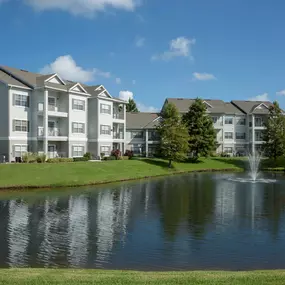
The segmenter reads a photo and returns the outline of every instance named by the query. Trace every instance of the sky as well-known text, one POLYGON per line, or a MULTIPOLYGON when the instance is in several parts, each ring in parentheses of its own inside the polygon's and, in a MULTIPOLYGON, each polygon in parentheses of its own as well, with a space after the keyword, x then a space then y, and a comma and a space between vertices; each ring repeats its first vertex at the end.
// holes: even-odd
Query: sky
POLYGON ((0 57, 0 65, 6 65, 35 72, 49 73, 54 72, 66 79, 77 81, 87 84, 103 84, 113 97, 119 97, 123 99, 134 98, 140 110, 154 112, 160 109, 166 97, 217 99, 226 101, 237 100, 277 100, 285 109, 285 39, 283 30, 285 26, 285 0, 121 0, 0 0, 0 24, 1 28, 0 57))

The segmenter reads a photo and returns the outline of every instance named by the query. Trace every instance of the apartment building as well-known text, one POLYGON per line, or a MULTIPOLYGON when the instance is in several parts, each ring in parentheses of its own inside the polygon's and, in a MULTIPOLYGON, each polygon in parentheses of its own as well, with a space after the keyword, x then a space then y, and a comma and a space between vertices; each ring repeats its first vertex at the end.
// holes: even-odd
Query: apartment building
POLYGON ((152 156, 155 152, 157 148, 159 141, 159 137, 156 131, 156 127, 159 121, 159 113, 145 113, 139 112, 141 113, 127 113, 126 138, 126 148, 133 151, 135 155, 152 156))
MULTIPOLYGON (((243 155, 249 152, 249 151, 253 153, 260 150, 263 143, 262 138, 262 133, 265 129, 264 124, 266 121, 269 114, 269 107, 273 105, 271 102, 249 101, 237 101, 225 102, 221 100, 204 99, 204 104, 206 105, 208 114, 212 117, 214 123, 214 127, 217 133, 217 153, 225 152, 231 155, 235 154, 239 154, 243 155)), ((178 109, 181 114, 186 113, 191 105, 194 101, 194 99, 179 98, 166 98, 164 105, 168 103, 173 103, 178 109)))
POLYGON ((0 154, 5 161, 17 161, 25 152, 44 153, 49 157, 82 157, 88 150, 96 157, 102 152, 110 153, 112 148, 119 148, 123 150, 124 146, 125 120, 125 102, 118 99, 113 98, 103 86, 88 86, 75 82, 64 80, 57 74, 44 75, 4 66, 0 66, 0 91, 2 103, 0 107, 0 113, 2 117, 0 121, 0 154))

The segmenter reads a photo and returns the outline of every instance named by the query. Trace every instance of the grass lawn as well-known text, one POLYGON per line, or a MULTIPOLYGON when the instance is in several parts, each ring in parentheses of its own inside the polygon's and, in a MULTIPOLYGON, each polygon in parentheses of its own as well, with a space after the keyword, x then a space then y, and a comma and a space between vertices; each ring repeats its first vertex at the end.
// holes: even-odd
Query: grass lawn
POLYGON ((27 285, 58 284, 74 285, 77 284, 81 285, 85 284, 108 285, 130 285, 143 284, 166 285, 192 284, 203 285, 230 285, 261 285, 268 284, 273 285, 284 284, 285 276, 285 271, 262 271, 240 272, 207 272, 199 271, 187 272, 140 272, 124 271, 80 270, 68 270, 28 269, 10 269, 10 270, 0 270, 0 284, 11 285, 23 284, 27 285))
POLYGON ((132 160, 106 161, 100 162, 87 162, 48 164, 0 164, 0 188, 33 187, 57 187, 78 186, 98 184, 102 183, 136 179, 166 175, 176 174, 185 172, 215 170, 241 170, 241 161, 226 159, 204 159, 197 163, 174 163, 174 168, 168 170, 167 161, 156 159, 134 159, 132 160))

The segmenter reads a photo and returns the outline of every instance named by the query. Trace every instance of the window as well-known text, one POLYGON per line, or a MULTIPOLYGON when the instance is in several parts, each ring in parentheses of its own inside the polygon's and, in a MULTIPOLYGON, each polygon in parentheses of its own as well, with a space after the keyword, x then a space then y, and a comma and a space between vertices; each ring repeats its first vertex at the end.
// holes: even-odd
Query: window
POLYGON ((84 111, 85 109, 85 101, 76 99, 73 99, 72 107, 73 105, 73 110, 79 110, 84 111))
POLYGON ((246 124, 246 119, 244 118, 238 118, 236 124, 241 126, 245 126, 246 124))
POLYGON ((28 95, 14 94, 13 93, 14 99, 14 105, 16 106, 29 107, 29 97, 28 95))
POLYGON ((144 148, 143 149, 142 145, 138 144, 133 144, 135 145, 131 145, 133 146, 131 147, 134 154, 138 154, 137 155, 142 153, 144 148))
POLYGON ((143 132, 141 131, 131 131, 131 139, 138 138, 136 139, 140 138, 143 138, 143 132))
POLYGON ((239 140, 245 140, 246 138, 246 134, 245 133, 241 133, 237 132, 236 135, 236 139, 239 140))
POLYGON ((110 153, 110 151, 111 147, 109 146, 101 146, 101 150, 100 153, 104 153, 104 155, 109 155, 110 153))
POLYGON ((233 133, 231 132, 225 132, 225 139, 233 139, 233 133))
POLYGON ((225 117, 225 124, 231 125, 232 123, 233 125, 233 117, 225 117))
POLYGON ((100 113, 105 114, 111 114, 111 105, 105 104, 100 104, 100 113))
POLYGON ((23 120, 13 120, 13 131, 20 132, 28 132, 29 130, 29 121, 23 120))
POLYGON ((158 131, 149 131, 148 140, 151 141, 159 141, 160 140, 159 135, 157 132, 158 131))
POLYGON ((258 117, 256 118, 255 119, 255 125, 256 127, 260 127, 264 126, 264 122, 263 118, 258 117))
POLYGON ((72 151, 73 158, 74 157, 83 157, 84 153, 84 146, 73 146, 72 151))
POLYGON ((100 134, 105 135, 111 135, 111 127, 108 125, 100 125, 100 134))
POLYGON ((214 124, 216 124, 218 120, 218 117, 212 117, 212 120, 214 124))
POLYGON ((229 154, 233 153, 233 148, 231 147, 225 147, 224 150, 225 153, 229 153, 229 154))
POLYGON ((72 122, 72 133, 79 133, 84 134, 85 132, 85 124, 83 123, 78 123, 74 122, 73 124, 72 122))
POLYGON ((27 154, 28 148, 27 150, 27 145, 14 145, 13 150, 13 156, 16 157, 22 157, 26 152, 27 154))

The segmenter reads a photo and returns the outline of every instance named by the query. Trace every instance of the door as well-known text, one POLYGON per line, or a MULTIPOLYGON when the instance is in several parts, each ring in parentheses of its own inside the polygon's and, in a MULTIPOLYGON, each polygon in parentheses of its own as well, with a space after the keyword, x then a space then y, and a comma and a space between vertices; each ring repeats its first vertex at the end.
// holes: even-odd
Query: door
POLYGON ((51 111, 56 111, 56 98, 54 97, 48 97, 48 110, 51 111))
POLYGON ((48 156, 49 158, 53 158, 57 157, 56 146, 54 145, 48 145, 48 156))
POLYGON ((51 136, 57 136, 58 134, 58 129, 56 127, 56 122, 54 121, 48 121, 48 135, 51 136))

